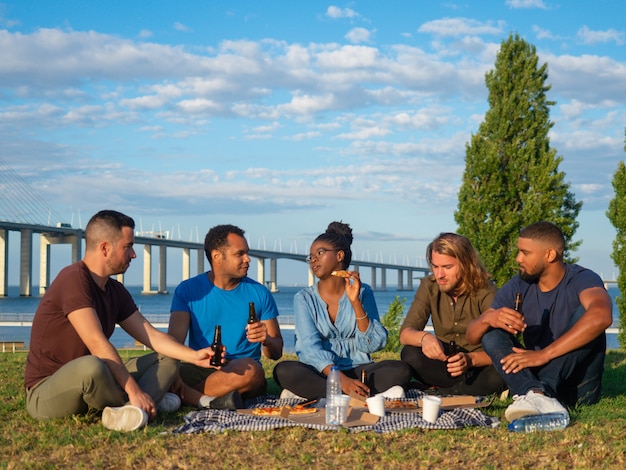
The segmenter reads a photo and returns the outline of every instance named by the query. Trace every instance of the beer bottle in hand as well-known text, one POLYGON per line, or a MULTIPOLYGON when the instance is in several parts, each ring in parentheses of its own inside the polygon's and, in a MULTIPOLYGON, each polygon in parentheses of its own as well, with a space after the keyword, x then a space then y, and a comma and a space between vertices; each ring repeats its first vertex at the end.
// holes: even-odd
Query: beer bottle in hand
MULTIPOLYGON (((514 306, 514 310, 515 310, 521 314, 523 314, 522 311, 522 297, 521 293, 517 292, 515 297, 514 306)), ((520 332, 515 335, 515 337, 524 348, 525 344, 523 336, 523 332, 520 332)))
MULTIPOLYGON (((458 347, 455 341, 453 340, 452 339, 449 343, 449 346, 448 357, 451 357, 457 354, 458 352, 458 347)), ((452 376, 450 372, 448 372, 448 376, 452 378, 452 376)))
MULTIPOLYGON (((368 386, 367 373, 367 372, 364 368, 361 372, 361 383, 367 386, 368 386)), ((369 392, 368 395, 369 397, 369 392)))
POLYGON ((221 336, 221 325, 216 325, 214 332, 214 339, 211 347, 215 354, 211 357, 210 362, 210 366, 218 367, 222 365, 222 356, 224 348, 222 343, 221 336))
POLYGON ((247 324, 251 324, 259 322, 259 319, 256 314, 255 306, 254 302, 250 302, 249 305, 249 314, 247 324))

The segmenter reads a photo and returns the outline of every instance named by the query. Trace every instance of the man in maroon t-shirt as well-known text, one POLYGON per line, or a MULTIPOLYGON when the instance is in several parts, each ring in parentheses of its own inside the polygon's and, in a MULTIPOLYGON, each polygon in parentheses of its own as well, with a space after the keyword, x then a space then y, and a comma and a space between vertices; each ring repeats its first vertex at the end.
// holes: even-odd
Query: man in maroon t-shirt
POLYGON ((158 402, 160 409, 169 409, 164 402, 174 398, 167 392, 177 373, 179 359, 207 368, 213 352, 210 348, 194 351, 153 327, 138 310, 130 294, 122 284, 109 277, 126 271, 132 259, 136 257, 134 249, 134 220, 117 211, 105 210, 97 213, 90 220, 85 230, 86 247, 84 259, 63 269, 45 293, 35 314, 25 372, 25 384, 27 395, 27 411, 36 419, 58 418, 87 412, 89 408, 103 410, 102 424, 109 429, 128 431, 143 427, 149 418, 155 418, 158 402), (117 323, 136 340, 161 353, 132 359, 124 363, 109 339, 117 323))

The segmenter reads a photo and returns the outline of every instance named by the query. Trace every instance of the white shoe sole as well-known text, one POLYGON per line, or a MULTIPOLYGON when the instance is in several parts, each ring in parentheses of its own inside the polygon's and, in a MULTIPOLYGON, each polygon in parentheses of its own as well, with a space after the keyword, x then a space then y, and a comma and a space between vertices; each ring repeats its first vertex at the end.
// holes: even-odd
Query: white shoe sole
POLYGON ((508 411, 505 411, 505 416, 508 421, 511 422, 522 417, 527 416, 536 415, 540 413, 536 410, 524 409, 520 409, 508 411))
POLYGON ((104 408, 102 416, 102 423, 104 427, 110 430, 127 432, 139 429, 145 426, 148 420, 148 416, 145 411, 135 406, 130 405, 126 405, 121 407, 108 407, 104 408))
POLYGON ((179 397, 175 394, 168 391, 159 402, 157 405, 157 410, 163 412, 174 412, 178 410, 181 405, 181 401, 179 397))

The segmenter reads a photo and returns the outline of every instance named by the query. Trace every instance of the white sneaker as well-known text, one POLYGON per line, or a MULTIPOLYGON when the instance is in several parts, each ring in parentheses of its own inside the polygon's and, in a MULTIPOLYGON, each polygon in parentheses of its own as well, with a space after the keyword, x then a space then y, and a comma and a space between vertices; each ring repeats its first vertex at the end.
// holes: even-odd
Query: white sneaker
POLYGON ((402 386, 397 385, 391 387, 385 391, 378 394, 375 396, 383 396, 384 398, 391 399, 396 399, 405 398, 405 392, 402 386))
POLYGON ((167 392, 163 397, 157 404, 157 410, 163 412, 174 412, 178 410, 181 406, 181 402, 180 398, 175 393, 167 392))
POLYGON ((280 395, 280 399, 297 399, 306 400, 306 398, 299 396, 287 389, 283 389, 280 395))
POLYGON ((513 398, 514 402, 506 409, 505 414, 506 419, 510 422, 524 416, 550 413, 557 412, 564 413, 569 417, 567 410, 563 406, 557 399, 546 396, 540 393, 530 391, 525 395, 515 395, 513 398))
POLYGON ((142 428, 147 424, 148 418, 148 414, 140 408, 132 405, 126 405, 119 407, 105 407, 102 416, 102 423, 105 428, 117 431, 133 431, 142 428))

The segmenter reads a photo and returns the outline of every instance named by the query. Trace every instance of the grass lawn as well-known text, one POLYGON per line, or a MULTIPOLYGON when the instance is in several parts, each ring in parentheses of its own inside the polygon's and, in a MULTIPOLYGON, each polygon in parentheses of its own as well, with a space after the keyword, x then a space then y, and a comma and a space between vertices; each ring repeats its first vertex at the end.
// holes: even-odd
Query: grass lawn
MULTIPOLYGON (((598 404, 571 410, 572 423, 563 431, 524 434, 507 432, 504 411, 509 402, 496 400, 490 407, 482 409, 487 415, 499 417, 504 422, 497 428, 471 428, 441 431, 414 429, 385 434, 316 431, 303 428, 291 428, 262 432, 228 432, 221 434, 174 435, 168 432, 180 424, 190 408, 158 417, 150 426, 133 433, 112 432, 103 428, 97 415, 42 422, 35 421, 26 413, 23 386, 24 353, 0 353, 0 468, 175 468, 179 469, 260 468, 269 469, 292 468, 510 468, 594 468, 626 469, 626 352, 612 350, 607 355, 602 398, 598 404)), ((270 394, 279 392, 270 375, 275 362, 264 361, 270 394)), ((144 352, 122 351, 123 358, 144 352)), ((394 357, 380 354, 377 359, 394 357)))

